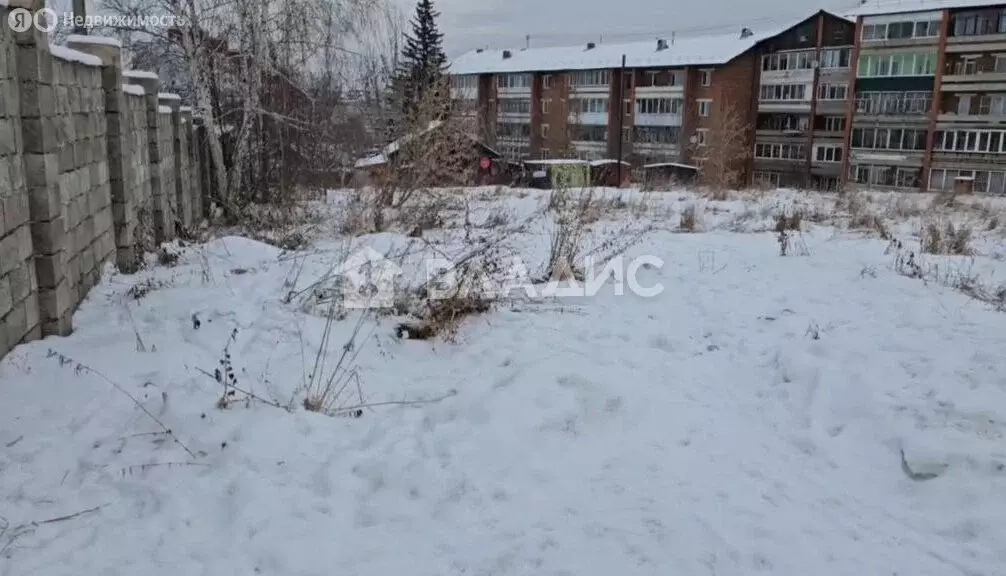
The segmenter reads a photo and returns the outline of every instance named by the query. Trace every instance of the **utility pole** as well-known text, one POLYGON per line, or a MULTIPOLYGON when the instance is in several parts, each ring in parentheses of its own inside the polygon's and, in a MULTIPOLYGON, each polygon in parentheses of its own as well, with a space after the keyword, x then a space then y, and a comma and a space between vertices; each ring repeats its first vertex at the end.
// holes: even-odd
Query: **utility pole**
POLYGON ((83 25, 86 17, 86 0, 73 0, 72 9, 75 23, 74 30, 74 34, 84 35, 88 34, 87 27, 83 25))
POLYGON ((622 177, 623 142, 624 140, 623 131, 625 111, 624 106, 625 76, 626 64, 626 54, 622 55, 620 72, 618 81, 619 83, 618 92, 619 96, 617 104, 618 126, 617 139, 618 137, 617 148, 617 187, 621 187, 622 177))

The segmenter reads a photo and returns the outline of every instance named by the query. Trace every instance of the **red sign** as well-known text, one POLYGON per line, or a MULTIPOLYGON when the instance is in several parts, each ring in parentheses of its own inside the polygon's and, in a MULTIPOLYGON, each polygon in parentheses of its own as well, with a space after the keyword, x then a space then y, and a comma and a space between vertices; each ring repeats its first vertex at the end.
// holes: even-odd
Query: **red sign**
POLYGON ((491 160, 488 158, 482 158, 480 164, 481 168, 485 170, 489 169, 491 165, 491 160))

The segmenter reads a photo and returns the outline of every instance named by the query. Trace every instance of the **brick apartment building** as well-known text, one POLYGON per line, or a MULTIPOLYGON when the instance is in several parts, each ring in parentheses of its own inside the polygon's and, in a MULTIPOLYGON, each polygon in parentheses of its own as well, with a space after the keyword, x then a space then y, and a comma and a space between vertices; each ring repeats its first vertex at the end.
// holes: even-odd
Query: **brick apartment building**
POLYGON ((924 190, 947 190, 964 180, 978 193, 1006 194, 1006 5, 979 0, 871 0, 844 17, 821 10, 796 23, 763 30, 744 29, 730 35, 660 39, 652 42, 469 52, 451 63, 456 98, 468 101, 477 112, 482 135, 511 159, 566 158, 600 159, 621 157, 636 166, 665 162, 693 164, 700 159, 707 132, 730 110, 741 115, 746 127, 743 184, 759 183, 827 190, 849 183, 873 187, 924 190))

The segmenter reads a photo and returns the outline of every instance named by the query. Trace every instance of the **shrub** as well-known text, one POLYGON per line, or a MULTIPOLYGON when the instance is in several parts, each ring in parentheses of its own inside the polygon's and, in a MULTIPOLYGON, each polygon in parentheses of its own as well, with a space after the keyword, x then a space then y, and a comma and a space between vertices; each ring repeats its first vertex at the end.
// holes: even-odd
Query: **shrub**
POLYGON ((694 204, 690 204, 681 211, 679 222, 679 230, 686 232, 696 232, 698 225, 698 220, 696 207, 694 204))

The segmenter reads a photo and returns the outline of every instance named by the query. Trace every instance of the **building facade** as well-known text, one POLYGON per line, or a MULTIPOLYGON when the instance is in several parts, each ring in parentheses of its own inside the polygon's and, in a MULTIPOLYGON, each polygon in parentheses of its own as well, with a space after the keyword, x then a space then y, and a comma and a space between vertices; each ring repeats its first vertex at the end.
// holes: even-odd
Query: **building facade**
POLYGON ((856 39, 855 104, 849 107, 850 128, 846 138, 849 148, 847 182, 864 186, 926 191, 948 191, 963 186, 977 193, 1006 194, 1006 6, 971 0, 935 0, 915 5, 909 10, 891 11, 892 5, 864 6, 857 18, 856 39))
POLYGON ((839 16, 823 11, 783 27, 716 37, 664 39, 648 43, 494 51, 480 50, 462 56, 452 64, 456 97, 472 103, 483 136, 511 160, 550 158, 623 159, 635 166, 664 163, 701 165, 704 146, 727 116, 741 119, 738 137, 744 144, 740 185, 757 183, 832 191, 842 185, 913 190, 949 190, 965 183, 977 193, 1006 194, 1006 4, 995 5, 976 0, 924 0, 917 3, 892 2, 864 3, 854 14, 839 16))

